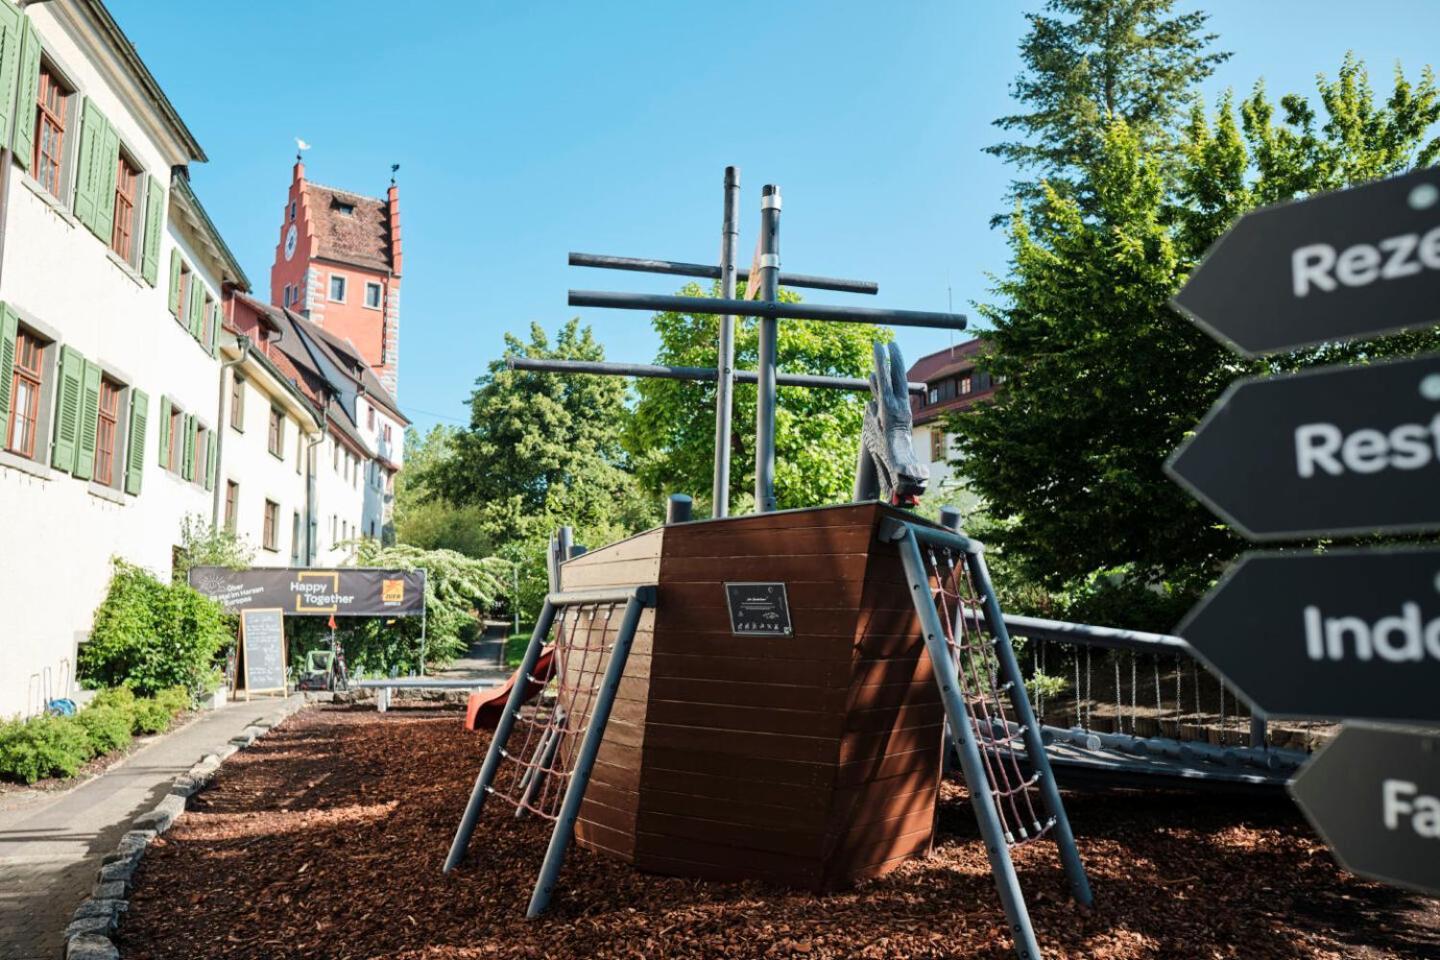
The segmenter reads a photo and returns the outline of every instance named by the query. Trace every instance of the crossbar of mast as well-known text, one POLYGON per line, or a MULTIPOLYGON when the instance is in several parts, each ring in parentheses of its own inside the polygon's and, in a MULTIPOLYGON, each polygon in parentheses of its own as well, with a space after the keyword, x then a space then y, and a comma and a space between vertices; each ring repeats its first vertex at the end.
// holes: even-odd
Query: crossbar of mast
MULTIPOLYGON (((712 382, 719 380, 719 371, 715 368, 599 361, 558 360, 518 357, 511 357, 506 360, 508 368, 554 373, 603 375, 691 381, 712 382)), ((868 392, 870 388, 868 379, 817 375, 776 373, 777 386, 791 386, 868 392)), ((732 375, 735 382, 753 384, 759 380, 757 371, 735 370, 732 375)), ((923 394, 927 388, 923 382, 909 382, 908 386, 911 393, 923 394)))
MULTIPOLYGON (((703 264, 647 258, 638 258, 571 252, 568 256, 568 265, 575 266, 693 277, 705 279, 722 279, 721 267, 703 264)), ((781 286, 811 289, 820 289, 870 295, 878 294, 878 282, 788 273, 781 272, 778 279, 781 286)), ((735 274, 736 280, 748 282, 751 272, 747 269, 736 269, 735 274)))
POLYGON ((730 314, 768 319, 802 319, 962 330, 967 326, 966 315, 942 312, 884 309, 760 300, 729 300, 717 298, 585 290, 570 290, 568 296, 569 306, 668 312, 708 315, 730 314))

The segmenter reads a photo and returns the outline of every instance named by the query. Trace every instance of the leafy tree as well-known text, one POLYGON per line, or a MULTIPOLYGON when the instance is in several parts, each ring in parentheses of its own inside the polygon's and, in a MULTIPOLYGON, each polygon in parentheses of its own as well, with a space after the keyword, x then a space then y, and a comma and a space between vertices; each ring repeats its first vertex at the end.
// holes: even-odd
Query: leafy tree
POLYGON ((1033 208, 1045 195, 1040 180, 1061 197, 1077 197, 1088 210, 1093 196, 1083 171, 1095 167, 1105 128, 1115 119, 1123 119, 1141 146, 1165 145, 1169 129, 1194 100, 1196 86, 1230 55, 1209 50, 1215 35, 1205 31, 1210 15, 1200 12, 1173 14, 1175 0, 1047 0, 1045 12, 1027 15, 1031 28, 1019 47, 1025 70, 1012 86, 1012 96, 1027 110, 995 120, 996 126, 1019 137, 986 148, 1028 177, 1011 183, 1011 198, 1033 208))
POLYGON ((625 382, 616 378, 560 375, 506 368, 506 357, 601 360, 605 354, 589 328, 572 319, 559 330, 553 348, 540 325, 532 325, 528 343, 507 333, 505 353, 479 378, 471 399, 471 424, 450 439, 453 452, 420 474, 420 483, 454 504, 478 506, 484 535, 497 547, 514 541, 533 542, 563 522, 574 526, 593 543, 605 542, 649 524, 658 517, 658 505, 643 497, 628 471, 621 436, 627 413, 625 382))
POLYGON ((456 428, 437 425, 422 437, 414 428, 407 429, 405 438, 406 468, 397 475, 395 483, 395 523, 396 541, 426 550, 440 549, 451 550, 476 559, 493 553, 493 546, 485 531, 485 519, 480 508, 473 504, 458 506, 440 497, 434 496, 424 483, 426 475, 453 453, 456 428))
MULTIPOLYGON (((851 496, 865 393, 782 386, 779 390, 776 418, 776 496, 781 509, 842 502, 851 496)), ((713 481, 715 384, 642 378, 637 385, 639 399, 624 439, 642 486, 658 498, 672 492, 686 492, 708 507, 713 481)), ((867 377, 873 366, 872 342, 893 339, 890 330, 871 325, 785 319, 779 326, 777 362, 783 372, 855 377, 867 377)), ((655 363, 715 367, 720 317, 713 315, 660 313, 651 322, 661 340, 655 363)), ((753 506, 754 430, 757 391, 754 385, 735 385, 731 445, 731 506, 739 512, 753 506)), ((738 319, 735 332, 736 369, 754 369, 757 363, 758 322, 738 319)), ((707 292, 693 282, 679 292, 685 296, 718 296, 718 287, 707 292)), ((800 300, 791 290, 780 291, 786 303, 800 300)))
POLYGON ((1161 472, 1163 462, 1231 380, 1242 374, 1328 362, 1400 355, 1440 345, 1433 330, 1348 346, 1332 345, 1255 365, 1235 357, 1166 306, 1196 260, 1244 209, 1383 176, 1435 160, 1437 141, 1425 139, 1440 117, 1440 94, 1428 69, 1413 87, 1397 72, 1395 89, 1384 105, 1376 105, 1362 64, 1347 57, 1336 80, 1319 79, 1323 124, 1302 97, 1282 98, 1283 120, 1259 86, 1236 115, 1229 95, 1210 119, 1198 108, 1172 144, 1141 135, 1120 117, 1109 121, 1080 175, 1087 203, 1042 183, 1041 216, 1016 215, 1011 224, 1012 271, 996 284, 997 302, 981 309, 994 328, 982 364, 1009 381, 995 403, 950 420, 961 441, 957 466, 986 501, 985 537, 1003 548, 1008 568, 1045 591, 1045 601, 1069 616, 1115 618, 1127 610, 1130 625, 1166 629, 1240 547, 1240 541, 1161 472))

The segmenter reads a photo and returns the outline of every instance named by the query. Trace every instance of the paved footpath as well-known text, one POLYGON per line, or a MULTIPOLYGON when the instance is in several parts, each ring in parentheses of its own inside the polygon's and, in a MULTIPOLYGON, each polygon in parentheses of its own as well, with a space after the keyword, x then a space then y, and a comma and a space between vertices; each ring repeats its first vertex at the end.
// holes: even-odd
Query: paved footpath
POLYGON ((103 856, 112 850, 135 817, 153 808, 168 792, 174 780, 205 755, 216 751, 249 725, 275 712, 276 699, 231 703, 218 710, 206 712, 185 727, 150 742, 101 775, 67 792, 52 794, 19 793, 0 798, 0 960, 56 960, 63 955, 62 932, 75 908, 90 892, 103 856))

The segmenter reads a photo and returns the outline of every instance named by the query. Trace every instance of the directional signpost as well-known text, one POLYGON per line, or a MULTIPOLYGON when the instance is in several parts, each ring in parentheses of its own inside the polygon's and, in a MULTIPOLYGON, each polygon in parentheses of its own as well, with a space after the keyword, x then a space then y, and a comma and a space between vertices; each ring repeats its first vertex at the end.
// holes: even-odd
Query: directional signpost
POLYGON ((1440 722, 1440 548, 1333 551, 1325 554, 1247 554, 1179 626, 1179 634, 1262 713, 1275 716, 1440 722))
POLYGON ((1297 539, 1302 537, 1440 528, 1440 380, 1440 356, 1374 365, 1326 368, 1294 375, 1242 380, 1232 385, 1200 424, 1194 437, 1179 448, 1166 465, 1167 472, 1233 527, 1251 539, 1297 539))
POLYGON ((1248 357, 1329 341, 1371 336, 1431 325, 1440 320, 1440 169, 1432 169, 1245 214, 1212 248, 1171 303, 1207 331, 1248 357))
POLYGON ((1290 787, 1292 795, 1343 866, 1355 873, 1432 894, 1440 894, 1440 734, 1347 725, 1335 740, 1304 768, 1290 787))
MULTIPOLYGON (((1330 368, 1234 383, 1165 466, 1170 476, 1251 541, 1440 530, 1440 354, 1412 360, 1330 368)), ((1246 554, 1176 629, 1198 654, 1235 686, 1260 715, 1403 722, 1440 727, 1440 547, 1246 554)), ((1432 169, 1246 214, 1216 243, 1171 304, 1235 351, 1250 357, 1436 325, 1440 320, 1440 169, 1432 169)), ((1353 872, 1440 894, 1440 730, 1415 732, 1346 724, 1337 738, 1306 765, 1290 789, 1340 861, 1353 872)))

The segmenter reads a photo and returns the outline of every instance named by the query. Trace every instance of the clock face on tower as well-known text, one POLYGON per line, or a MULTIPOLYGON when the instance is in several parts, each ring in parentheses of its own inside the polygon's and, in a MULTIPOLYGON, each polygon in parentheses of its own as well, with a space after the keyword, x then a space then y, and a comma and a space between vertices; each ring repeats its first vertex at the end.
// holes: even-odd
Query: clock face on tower
POLYGON ((291 224, 286 233, 284 241, 284 256, 287 261, 292 259, 296 249, 297 241, 297 232, 295 224, 291 224))

